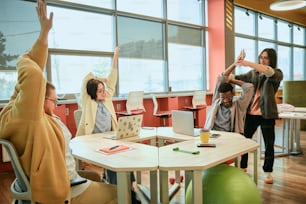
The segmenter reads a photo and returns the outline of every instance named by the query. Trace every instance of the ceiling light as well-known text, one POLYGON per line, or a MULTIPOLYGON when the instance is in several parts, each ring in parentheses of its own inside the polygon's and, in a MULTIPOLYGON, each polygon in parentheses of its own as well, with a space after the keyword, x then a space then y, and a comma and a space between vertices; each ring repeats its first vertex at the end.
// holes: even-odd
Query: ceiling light
POLYGON ((301 8, 305 6, 306 6, 306 0, 279 0, 277 1, 276 1, 270 5, 270 9, 273 10, 280 11, 291 10, 301 8))

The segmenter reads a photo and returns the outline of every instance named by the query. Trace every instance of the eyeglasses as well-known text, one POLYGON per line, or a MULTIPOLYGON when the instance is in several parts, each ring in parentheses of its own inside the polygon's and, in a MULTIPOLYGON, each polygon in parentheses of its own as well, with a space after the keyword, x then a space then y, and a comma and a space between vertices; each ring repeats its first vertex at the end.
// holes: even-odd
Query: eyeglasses
POLYGON ((231 101, 233 97, 231 96, 229 97, 220 97, 220 98, 222 102, 226 102, 231 101))
POLYGON ((58 102, 57 99, 54 99, 46 97, 45 100, 47 100, 52 101, 56 106, 58 102))

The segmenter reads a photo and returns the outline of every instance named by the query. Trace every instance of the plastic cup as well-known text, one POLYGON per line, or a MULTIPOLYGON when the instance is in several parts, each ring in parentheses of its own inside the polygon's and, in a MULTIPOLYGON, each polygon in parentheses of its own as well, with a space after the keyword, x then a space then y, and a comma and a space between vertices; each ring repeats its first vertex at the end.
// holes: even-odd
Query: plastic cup
POLYGON ((210 135, 210 131, 207 129, 201 129, 200 134, 200 139, 202 144, 208 143, 210 135))

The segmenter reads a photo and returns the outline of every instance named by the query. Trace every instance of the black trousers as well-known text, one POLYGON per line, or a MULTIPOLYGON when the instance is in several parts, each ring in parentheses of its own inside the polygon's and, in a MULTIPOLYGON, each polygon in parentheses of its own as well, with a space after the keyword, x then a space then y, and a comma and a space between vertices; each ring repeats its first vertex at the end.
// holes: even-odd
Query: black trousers
MULTIPOLYGON (((264 172, 273 172, 274 156, 275 131, 275 119, 266 119, 261 116, 255 115, 251 115, 247 114, 246 117, 244 130, 244 134, 246 138, 252 138, 253 135, 257 129, 258 126, 260 126, 263 137, 265 148, 265 155, 263 168, 264 172)), ((247 168, 248 164, 248 154, 246 154, 242 156, 241 161, 241 168, 247 168)))
MULTIPOLYGON (((111 184, 117 185, 117 173, 113 171, 106 169, 107 173, 106 171, 108 178, 108 182, 111 184)), ((132 181, 133 183, 136 179, 135 178, 134 172, 130 172, 131 183, 132 181)))

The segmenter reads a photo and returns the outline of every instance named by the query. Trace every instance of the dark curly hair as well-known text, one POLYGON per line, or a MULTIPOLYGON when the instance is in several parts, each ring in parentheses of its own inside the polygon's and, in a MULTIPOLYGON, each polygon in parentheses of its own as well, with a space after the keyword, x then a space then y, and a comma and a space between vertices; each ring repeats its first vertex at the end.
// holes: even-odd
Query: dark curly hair
POLYGON ((226 82, 222 83, 221 83, 218 89, 218 92, 221 93, 225 93, 229 91, 233 92, 231 91, 233 91, 233 86, 229 83, 224 83, 226 82))

